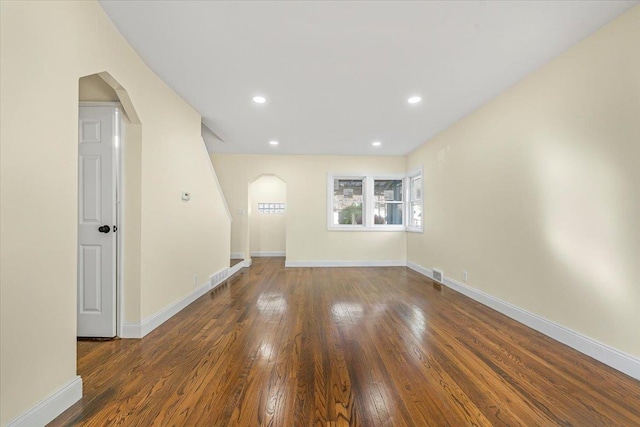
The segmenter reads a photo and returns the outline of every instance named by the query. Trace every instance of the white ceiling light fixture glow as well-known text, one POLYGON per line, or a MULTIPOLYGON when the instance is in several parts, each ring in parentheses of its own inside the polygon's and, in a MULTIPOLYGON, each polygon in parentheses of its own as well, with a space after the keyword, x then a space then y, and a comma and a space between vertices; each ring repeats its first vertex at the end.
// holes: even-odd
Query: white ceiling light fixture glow
POLYGON ((374 141, 373 143, 372 141, 372 146, 377 147, 381 146, 381 142, 379 141, 374 141))
POLYGON ((408 98, 407 101, 410 104, 416 104, 421 102, 422 98, 419 96, 412 96, 408 98))
POLYGON ((271 140, 270 142, 269 140, 269 144, 272 146, 276 146, 280 143, 276 140, 271 140))
POLYGON ((259 104, 263 104, 266 102, 266 98, 265 97, 260 95, 257 95, 252 98, 252 99, 255 103, 259 104))

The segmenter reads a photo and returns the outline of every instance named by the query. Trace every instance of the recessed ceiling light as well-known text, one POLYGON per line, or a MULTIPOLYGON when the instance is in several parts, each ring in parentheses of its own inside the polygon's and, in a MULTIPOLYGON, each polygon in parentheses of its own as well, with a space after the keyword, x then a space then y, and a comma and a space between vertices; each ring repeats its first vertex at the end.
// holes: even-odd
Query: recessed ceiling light
POLYGON ((279 143, 279 142, 275 140, 271 140, 270 142, 269 140, 269 144, 273 146, 277 146, 279 143))
POLYGON ((252 98, 255 103, 262 104, 266 102, 266 98, 263 96, 257 95, 252 98))
POLYGON ((407 99, 407 102, 410 104, 414 104, 418 103, 423 99, 419 96, 412 96, 407 99))
POLYGON ((381 142, 379 141, 374 141, 373 143, 372 141, 372 146, 376 147, 381 146, 381 142))

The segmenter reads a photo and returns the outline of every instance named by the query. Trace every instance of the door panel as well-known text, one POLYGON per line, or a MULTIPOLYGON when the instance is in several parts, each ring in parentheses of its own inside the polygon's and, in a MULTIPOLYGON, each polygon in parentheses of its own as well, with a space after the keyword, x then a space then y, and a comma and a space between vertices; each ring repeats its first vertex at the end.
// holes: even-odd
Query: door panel
POLYGON ((115 224, 116 191, 115 182, 115 106, 81 106, 79 114, 79 167, 78 234, 78 336, 89 337, 112 337, 116 335, 116 284, 115 280, 116 262, 116 240, 113 228, 115 224), (98 228, 105 225, 109 226, 110 232, 100 232, 98 228))
POLYGON ((102 179, 101 156, 85 155, 87 156, 80 155, 80 165, 79 176, 81 177, 79 185, 80 200, 81 202, 80 207, 79 220, 81 225, 98 224, 102 224, 102 208, 101 204, 102 194, 102 179))
POLYGON ((102 277, 101 267, 102 261, 102 247, 97 245, 80 245, 80 258, 79 262, 80 270, 80 276, 82 279, 83 286, 80 287, 80 293, 79 297, 81 314, 90 313, 102 313, 101 295, 102 277))

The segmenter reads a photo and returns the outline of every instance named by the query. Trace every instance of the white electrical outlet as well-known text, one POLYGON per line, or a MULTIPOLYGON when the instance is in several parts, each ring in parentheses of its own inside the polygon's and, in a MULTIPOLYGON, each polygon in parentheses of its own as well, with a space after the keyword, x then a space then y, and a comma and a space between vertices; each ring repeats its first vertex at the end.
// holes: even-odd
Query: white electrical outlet
POLYGON ((463 281, 465 281, 466 282, 468 278, 468 276, 467 271, 463 271, 463 281))

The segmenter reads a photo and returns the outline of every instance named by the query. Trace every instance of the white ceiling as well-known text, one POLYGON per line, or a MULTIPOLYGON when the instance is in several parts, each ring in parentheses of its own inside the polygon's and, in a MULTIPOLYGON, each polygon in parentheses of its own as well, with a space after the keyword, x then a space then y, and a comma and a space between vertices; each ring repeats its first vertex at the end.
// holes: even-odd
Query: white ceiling
POLYGON ((637 1, 566 1, 354 2, 265 2, 149 1, 102 1, 102 7, 141 57, 163 80, 202 114, 204 124, 223 139, 206 138, 210 152, 365 155, 405 155, 632 6, 637 1), (422 96, 422 103, 411 106, 405 100, 416 93, 422 96), (260 106, 251 101, 255 94, 265 95, 267 102, 260 106), (281 142, 276 148, 268 144, 273 138, 281 142), (371 147, 374 140, 382 141, 381 147, 371 147))

